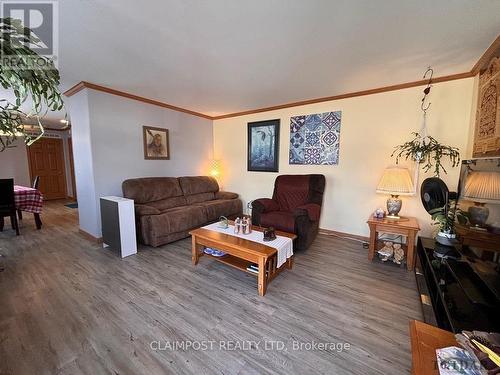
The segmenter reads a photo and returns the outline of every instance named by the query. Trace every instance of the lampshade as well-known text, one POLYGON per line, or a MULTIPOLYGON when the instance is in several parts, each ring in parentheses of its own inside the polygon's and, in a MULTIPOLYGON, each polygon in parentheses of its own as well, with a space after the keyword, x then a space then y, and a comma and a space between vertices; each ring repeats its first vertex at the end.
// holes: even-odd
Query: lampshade
POLYGON ((221 164, 219 159, 212 159, 211 163, 211 167, 210 172, 211 176, 215 177, 216 178, 220 176, 220 174, 221 164))
POLYGON ((465 185, 462 197, 464 199, 482 203, 496 203, 500 204, 500 172, 472 171, 468 176, 465 182, 465 185))
POLYGON ((386 168, 379 183, 377 187, 377 193, 381 193, 395 195, 410 195, 414 194, 414 189, 412 181, 409 172, 407 168, 393 167, 389 167, 391 168, 386 168))

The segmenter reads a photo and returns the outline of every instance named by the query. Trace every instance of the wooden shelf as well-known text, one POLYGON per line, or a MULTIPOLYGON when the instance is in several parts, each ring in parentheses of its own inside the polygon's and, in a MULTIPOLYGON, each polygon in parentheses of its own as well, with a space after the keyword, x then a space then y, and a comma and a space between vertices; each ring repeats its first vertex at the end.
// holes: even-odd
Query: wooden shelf
MULTIPOLYGON (((390 264, 391 266, 400 267, 404 267, 407 263, 408 248, 406 244, 402 244, 400 243, 405 255, 405 256, 403 260, 400 265, 396 263, 391 260, 385 261, 385 262, 380 259, 381 255, 377 252, 385 246, 383 242, 386 242, 390 240, 378 240, 376 243, 376 249, 375 253, 376 257, 375 258, 379 260, 380 263, 386 264, 390 264)), ((394 243, 398 243, 397 242, 389 241, 394 243)))
POLYGON ((252 262, 247 261, 228 254, 225 255, 220 257, 212 256, 214 255, 204 254, 206 255, 210 258, 238 269, 246 272, 255 276, 258 276, 258 273, 255 273, 251 271, 247 270, 247 268, 252 262))
POLYGON ((400 243, 388 240, 378 240, 376 244, 376 251, 380 250, 381 249, 385 246, 384 243, 385 242, 393 242, 393 244, 400 244, 402 248, 405 252, 405 256, 407 253, 407 245, 403 243, 400 243))

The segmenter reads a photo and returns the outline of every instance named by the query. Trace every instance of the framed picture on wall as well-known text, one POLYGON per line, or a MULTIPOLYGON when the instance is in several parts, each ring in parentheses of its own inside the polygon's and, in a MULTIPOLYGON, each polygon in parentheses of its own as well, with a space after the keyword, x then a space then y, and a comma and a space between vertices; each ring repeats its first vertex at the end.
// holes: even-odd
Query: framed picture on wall
POLYGON ((271 120, 248 123, 248 146, 247 169, 249 171, 278 172, 279 170, 279 144, 280 122, 279 118, 274 120, 271 120))
POLYGON ((169 139, 168 129, 156 127, 143 126, 144 157, 144 159, 151 160, 170 160, 169 139))

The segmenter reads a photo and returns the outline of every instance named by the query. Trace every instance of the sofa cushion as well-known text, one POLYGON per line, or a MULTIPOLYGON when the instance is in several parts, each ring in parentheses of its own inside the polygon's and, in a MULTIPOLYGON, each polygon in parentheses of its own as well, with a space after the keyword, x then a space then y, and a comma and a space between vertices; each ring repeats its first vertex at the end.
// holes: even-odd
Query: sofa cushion
POLYGON ((150 215, 154 215, 162 213, 156 208, 148 205, 135 204, 135 213, 137 216, 150 215))
POLYGON ((232 199, 228 200, 214 200, 198 203, 195 205, 202 207, 206 214, 208 221, 213 221, 218 220, 220 216, 228 216, 240 214, 242 213, 242 204, 241 200, 237 199, 232 199))
POLYGON ((152 202, 149 202, 148 205, 157 209, 162 212, 167 210, 173 208, 181 206, 186 206, 187 204, 186 199, 183 195, 178 197, 173 197, 160 200, 152 202))
POLYGON ((169 177, 151 177, 149 178, 138 178, 125 180, 122 184, 122 189, 124 197, 134 200, 136 204, 142 204, 150 202, 162 200, 168 198, 182 196, 183 193, 177 178, 169 177))
POLYGON ((158 215, 153 215, 148 217, 148 231, 150 232, 149 237, 151 238, 156 235, 160 235, 168 233, 174 233, 189 230, 205 224, 207 221, 205 210, 199 206, 184 206, 180 207, 172 208, 158 215))
POLYGON ((206 176, 188 176, 186 177, 181 177, 178 179, 183 193, 185 196, 197 194, 210 192, 214 193, 218 191, 219 187, 216 179, 212 177, 206 176))
POLYGON ((215 194, 212 192, 208 192, 206 193, 202 193, 190 195, 186 196, 187 205, 188 204, 193 204, 212 200, 215 198, 215 194))
POLYGON ((295 217, 292 212, 282 211, 274 211, 267 213, 262 213, 261 218, 260 225, 263 227, 273 227, 278 230, 284 231, 290 233, 295 233, 295 217))
POLYGON ((238 194, 230 192, 220 191, 219 191, 215 193, 215 199, 234 199, 238 198, 238 194))

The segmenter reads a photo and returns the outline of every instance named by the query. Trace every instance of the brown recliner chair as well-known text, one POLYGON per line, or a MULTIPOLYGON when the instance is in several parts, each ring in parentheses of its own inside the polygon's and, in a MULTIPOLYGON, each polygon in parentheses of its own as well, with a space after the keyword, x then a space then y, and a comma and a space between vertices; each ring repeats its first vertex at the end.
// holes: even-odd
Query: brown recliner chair
POLYGON ((264 198, 252 201, 252 223, 264 227, 273 227, 278 230, 297 234, 297 238, 294 243, 294 249, 299 250, 306 250, 311 244, 317 235, 319 228, 319 221, 325 185, 325 179, 324 175, 314 174, 309 175, 281 175, 276 178, 273 195, 272 199, 264 198))

